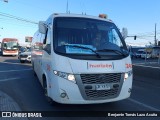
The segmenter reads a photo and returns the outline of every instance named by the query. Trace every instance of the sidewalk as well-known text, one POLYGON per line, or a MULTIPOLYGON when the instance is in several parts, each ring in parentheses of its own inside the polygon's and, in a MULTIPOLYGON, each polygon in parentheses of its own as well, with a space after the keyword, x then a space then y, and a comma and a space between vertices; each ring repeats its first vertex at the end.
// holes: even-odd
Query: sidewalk
MULTIPOLYGON (((2 112, 8 111, 6 112, 12 112, 21 111, 20 107, 18 105, 11 97, 4 93, 5 92, 0 91, 0 113, 1 115, 0 116, 2 116, 2 112)), ((29 120, 26 118, 19 118, 15 117, 17 118, 5 117, 0 117, 0 120, 29 120)))
POLYGON ((10 97, 6 94, 1 91, 0 92, 0 111, 3 111, 1 112, 6 111, 21 111, 21 110, 17 103, 10 97))

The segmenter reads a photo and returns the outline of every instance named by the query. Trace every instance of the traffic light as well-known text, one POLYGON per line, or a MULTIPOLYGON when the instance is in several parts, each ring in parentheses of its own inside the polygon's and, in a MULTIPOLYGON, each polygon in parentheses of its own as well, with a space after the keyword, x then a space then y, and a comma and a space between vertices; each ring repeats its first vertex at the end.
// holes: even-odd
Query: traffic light
POLYGON ((137 36, 134 36, 134 40, 136 40, 137 36))

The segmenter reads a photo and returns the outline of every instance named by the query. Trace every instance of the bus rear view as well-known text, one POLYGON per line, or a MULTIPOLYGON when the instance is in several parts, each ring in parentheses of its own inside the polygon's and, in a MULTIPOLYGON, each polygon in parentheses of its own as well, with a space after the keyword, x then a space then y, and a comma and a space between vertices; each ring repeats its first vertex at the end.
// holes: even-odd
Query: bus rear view
POLYGON ((72 104, 82 104, 103 103, 116 101, 128 98, 131 94, 132 82, 132 69, 131 60, 124 40, 115 24, 109 20, 96 17, 82 15, 64 14, 52 14, 46 22, 40 23, 39 32, 35 36, 32 43, 33 53, 34 53, 34 43, 42 42, 44 47, 40 50, 42 54, 37 56, 33 54, 32 61, 33 68, 45 90, 45 95, 55 101, 59 103, 72 104), (36 37, 39 35, 44 37, 36 37))

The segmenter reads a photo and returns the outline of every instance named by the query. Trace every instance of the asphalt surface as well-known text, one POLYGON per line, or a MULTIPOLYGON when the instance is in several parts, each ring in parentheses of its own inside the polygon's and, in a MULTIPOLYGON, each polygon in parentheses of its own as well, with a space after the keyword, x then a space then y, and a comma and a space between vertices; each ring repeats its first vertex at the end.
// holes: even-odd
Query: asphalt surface
MULTIPOLYGON (((89 111, 91 113, 96 114, 96 111, 106 111, 106 115, 108 112, 125 111, 129 111, 127 112, 133 111, 137 112, 138 111, 160 111, 160 79, 155 79, 154 76, 150 75, 150 77, 146 77, 146 74, 155 71, 156 73, 160 71, 158 68, 147 68, 147 72, 144 73, 144 74, 139 74, 139 70, 142 73, 143 73, 144 65, 145 67, 144 61, 140 62, 142 60, 134 60, 133 72, 134 72, 133 88, 131 96, 129 99, 124 100, 116 102, 102 104, 86 105, 50 105, 47 101, 43 93, 43 90, 37 78, 37 77, 34 76, 31 64, 27 63, 21 64, 16 57, 8 56, 10 57, 4 57, 0 56, 0 91, 1 91, 10 97, 19 107, 22 111, 52 111, 50 112, 57 111, 80 111, 84 112, 84 113, 89 111), (141 64, 142 66, 136 67, 141 64)), ((121 119, 123 118, 109 117, 110 118, 102 117, 82 117, 78 116, 75 118, 67 117, 61 116, 63 117, 53 117, 55 118, 54 119, 62 120, 72 119, 87 120, 89 119, 94 120, 100 120, 98 119, 107 120, 121 119)), ((158 120, 160 118, 152 117, 138 117, 138 119, 146 119, 150 120, 152 119, 156 119, 158 120)), ((137 120, 137 117, 127 117, 124 119, 132 120, 130 119, 135 119, 137 120)), ((54 118, 52 118, 41 118, 46 120, 54 118)), ((28 118, 31 119, 35 119, 33 118, 28 118)))

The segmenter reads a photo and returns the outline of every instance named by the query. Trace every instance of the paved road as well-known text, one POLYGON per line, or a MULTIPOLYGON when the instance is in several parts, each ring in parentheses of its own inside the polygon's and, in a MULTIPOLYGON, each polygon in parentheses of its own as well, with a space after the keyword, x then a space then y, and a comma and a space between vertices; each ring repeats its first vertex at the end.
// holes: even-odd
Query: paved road
MULTIPOLYGON (((133 58, 132 60, 133 64, 158 64, 158 63, 160 59, 147 59, 137 58, 133 58)), ((160 63, 159 62, 159 64, 160 64, 160 63)))
MULTIPOLYGON (((139 76, 134 75, 133 87, 132 94, 130 98, 125 100, 120 101, 111 103, 92 105, 55 105, 51 106, 47 101, 43 93, 43 90, 38 80, 33 74, 31 64, 28 63, 22 64, 17 60, 17 57, 4 57, 0 56, 0 90, 4 92, 17 102, 17 103, 23 111, 77 111, 88 111, 92 112, 97 111, 147 111, 160 111, 160 97, 159 93, 160 89, 160 81, 150 78, 146 78, 144 74, 144 76, 139 75, 139 76)), ((86 120, 90 119, 95 120, 100 119, 105 120, 107 119, 102 117, 98 118, 94 118, 85 117, 81 118, 76 118, 77 119, 86 120)), ((70 118, 55 118, 58 119, 72 119, 70 118)), ((117 118, 107 118, 110 119, 119 119, 117 118)), ((150 119, 152 118, 144 118, 146 119, 150 119)), ((133 119, 138 119, 136 118, 132 118, 133 119)), ((131 118, 127 118, 130 120, 131 118)), ((153 119, 157 119, 159 118, 155 118, 153 119)), ((151 71, 153 71, 152 68, 151 71)))

